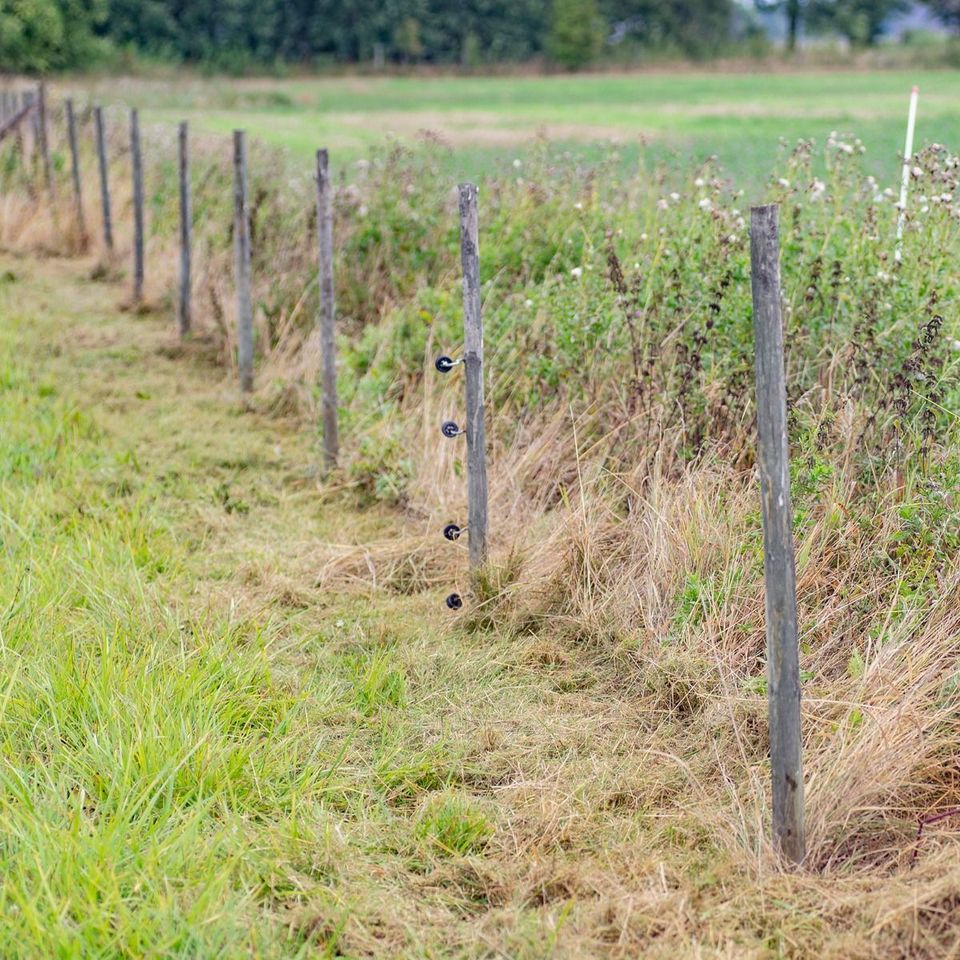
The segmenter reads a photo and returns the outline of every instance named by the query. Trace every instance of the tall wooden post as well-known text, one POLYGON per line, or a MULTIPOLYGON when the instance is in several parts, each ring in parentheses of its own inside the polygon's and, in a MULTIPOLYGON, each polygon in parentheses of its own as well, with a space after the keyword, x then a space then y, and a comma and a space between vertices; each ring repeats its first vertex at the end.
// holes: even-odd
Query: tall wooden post
POLYGON ((110 253, 113 249, 113 238, 109 184, 109 174, 104 121, 102 108, 97 105, 94 110, 95 137, 98 160, 100 187, 103 237, 106 248, 110 253))
POLYGON ((233 135, 235 186, 235 215, 234 234, 236 267, 238 363, 241 390, 249 393, 253 388, 253 318, 251 288, 251 251, 246 144, 244 130, 235 130, 233 135))
POLYGON ((191 247, 192 213, 190 181, 188 130, 188 122, 180 122, 179 127, 179 198, 180 220, 180 282, 178 315, 180 336, 184 337, 189 334, 191 326, 191 247))
POLYGON ((136 306, 142 305, 144 290, 144 191, 140 133, 138 111, 134 107, 130 112, 130 137, 133 191, 134 234, 133 245, 133 301, 136 306))
POLYGON ((777 205, 754 206, 751 217, 751 265, 759 443, 758 452, 763 523, 769 727, 773 796, 773 833, 775 846, 790 860, 799 864, 805 856, 804 811, 795 562, 792 530, 784 355, 779 262, 778 211, 777 205))
POLYGON ((67 99, 65 105, 69 147, 71 155, 71 169, 75 206, 75 214, 81 249, 85 249, 87 245, 87 234, 82 195, 79 152, 73 99, 67 99))
POLYGON ((475 571, 485 563, 487 558, 488 502, 486 466, 483 347, 479 268, 477 187, 473 184, 467 183, 459 185, 459 202, 464 324, 464 356, 466 391, 466 436, 467 454, 469 559, 471 570, 475 571))
POLYGON ((328 470, 336 466, 338 454, 338 404, 336 374, 335 305, 333 258, 333 222, 328 150, 322 148, 316 154, 318 255, 319 259, 319 320, 322 363, 322 404, 323 438, 325 462, 328 470))
POLYGON ((48 135, 46 86, 42 82, 38 88, 38 108, 37 113, 39 142, 44 171, 45 182, 52 203, 56 197, 48 135))

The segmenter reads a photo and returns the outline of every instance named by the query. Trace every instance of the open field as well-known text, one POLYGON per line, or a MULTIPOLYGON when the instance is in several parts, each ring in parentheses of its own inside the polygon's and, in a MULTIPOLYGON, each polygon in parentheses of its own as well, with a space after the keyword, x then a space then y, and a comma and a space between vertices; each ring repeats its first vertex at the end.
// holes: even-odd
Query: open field
POLYGON ((774 165, 780 139, 814 138, 821 144, 832 130, 862 139, 868 148, 868 168, 885 182, 895 180, 897 152, 902 150, 908 94, 914 83, 922 88, 917 143, 960 143, 960 71, 911 71, 767 73, 642 73, 543 77, 335 78, 230 81, 220 80, 80 82, 77 86, 110 103, 118 97, 145 107, 145 118, 171 124, 187 117, 200 129, 225 134, 239 126, 270 143, 287 147, 305 162, 320 144, 331 148, 335 163, 358 159, 389 135, 413 142, 423 131, 434 131, 458 150, 449 163, 450 176, 476 178, 507 165, 541 133, 557 147, 597 156, 599 144, 614 142, 626 162, 654 162, 674 157, 699 161, 714 153, 740 186, 755 187, 774 165))

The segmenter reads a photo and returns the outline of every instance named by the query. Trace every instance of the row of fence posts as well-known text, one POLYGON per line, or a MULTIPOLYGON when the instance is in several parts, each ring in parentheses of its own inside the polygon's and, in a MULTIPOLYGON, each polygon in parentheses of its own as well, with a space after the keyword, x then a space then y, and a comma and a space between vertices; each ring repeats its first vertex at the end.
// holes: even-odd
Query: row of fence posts
MULTIPOLYGON (((328 152, 320 149, 316 156, 316 187, 319 294, 319 327, 321 351, 321 394, 324 460, 327 468, 335 468, 339 454, 332 195, 328 152)), ((254 338, 252 284, 252 260, 246 132, 238 130, 233 133, 235 278, 237 297, 237 361, 241 390, 250 393, 254 384, 254 338)), ((177 315, 180 336, 189 336, 192 324, 192 214, 188 125, 184 121, 178 126, 179 272, 177 315)), ((34 142, 40 151, 46 184, 52 205, 56 200, 54 175, 47 134, 46 88, 42 84, 35 90, 0 93, 0 142, 11 132, 21 133, 19 124, 32 117, 34 142)), ((134 308, 143 306, 145 283, 145 189, 139 113, 135 107, 129 112, 129 138, 133 209, 131 298, 134 308)), ((93 106, 94 143, 97 156, 102 217, 103 244, 110 255, 115 250, 106 126, 102 106, 93 106)), ((76 226, 82 250, 89 244, 82 185, 77 116, 72 98, 64 102, 76 226)))
MULTIPOLYGON (((778 206, 769 204, 751 209, 751 267, 758 423, 758 459, 764 539, 765 607, 771 769, 773 788, 773 834, 776 847, 790 860, 799 864, 805 855, 796 584, 789 471, 783 327, 780 284, 778 206)), ((487 561, 488 513, 485 424, 483 327, 481 306, 477 187, 468 183, 459 186, 459 203, 464 329, 462 357, 439 356, 434 365, 443 374, 462 364, 465 372, 465 426, 447 420, 441 427, 444 437, 466 436, 468 512, 466 529, 450 522, 443 530, 444 538, 455 541, 466 530, 469 542, 469 567, 474 580, 487 561)), ((323 442, 326 467, 336 466, 338 447, 332 194, 327 150, 316 153, 316 195, 323 442)), ((253 310, 251 292, 251 247, 246 134, 239 129, 233 133, 235 279, 237 290, 237 356, 241 390, 253 389, 253 310)), ((192 219, 188 125, 184 121, 178 128, 180 278, 177 308, 180 335, 187 336, 191 328, 191 231, 192 219)), ((55 188, 46 130, 46 94, 43 85, 35 92, 0 95, 0 140, 32 114, 48 192, 53 200, 55 188)), ((131 109, 129 130, 134 204, 133 303, 142 304, 144 287, 144 184, 138 111, 131 109)), ((109 252, 114 248, 104 116, 101 106, 94 106, 93 115, 101 197, 103 242, 109 252)), ((86 236, 76 118, 73 101, 66 100, 66 118, 77 226, 82 238, 86 236)), ((460 609, 463 599, 455 592, 446 601, 450 609, 460 609)))

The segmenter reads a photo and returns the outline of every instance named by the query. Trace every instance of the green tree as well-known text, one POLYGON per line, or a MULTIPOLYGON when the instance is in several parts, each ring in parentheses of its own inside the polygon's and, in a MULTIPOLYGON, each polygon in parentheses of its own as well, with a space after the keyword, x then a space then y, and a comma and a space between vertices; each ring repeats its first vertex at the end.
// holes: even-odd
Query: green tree
POLYGON ((414 17, 407 16, 396 26, 393 39, 395 46, 405 62, 420 60, 424 53, 424 47, 420 38, 420 24, 414 17))
POLYGON ((835 32, 846 38, 853 47, 873 46, 882 34, 884 24, 893 13, 904 11, 910 7, 908 0, 816 0, 810 11, 811 28, 824 32, 835 32))
POLYGON ((24 72, 41 72, 57 66, 58 52, 63 42, 64 26, 61 12, 55 0, 0 0, 0 59, 4 64, 6 70, 24 72))
POLYGON ((955 33, 960 33, 960 0, 924 0, 924 3, 938 20, 955 33))
POLYGON ((596 58, 600 51, 604 37, 604 27, 597 0, 553 0, 550 27, 545 48, 551 60, 567 69, 575 70, 587 65, 596 58))
POLYGON ((786 44, 787 50, 791 53, 795 51, 801 27, 808 5, 804 0, 755 0, 755 7, 761 11, 784 11, 787 19, 787 37, 786 44))
POLYGON ((96 59, 104 45, 96 39, 94 31, 106 20, 107 9, 106 0, 0 0, 0 58, 5 70, 34 73, 87 66, 96 59))
POLYGON ((696 58, 706 57, 722 51, 730 36, 733 9, 731 0, 601 0, 601 10, 606 20, 611 26, 611 41, 620 44, 632 44, 645 51, 654 50, 660 52, 677 53, 696 58))

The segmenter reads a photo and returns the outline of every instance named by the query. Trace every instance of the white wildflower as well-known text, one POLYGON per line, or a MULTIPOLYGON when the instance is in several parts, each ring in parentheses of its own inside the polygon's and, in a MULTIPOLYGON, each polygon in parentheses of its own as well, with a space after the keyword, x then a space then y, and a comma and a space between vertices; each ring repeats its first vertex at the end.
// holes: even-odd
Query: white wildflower
POLYGON ((583 271, 581 267, 572 268, 570 272, 572 277, 577 278, 581 277, 583 271))

